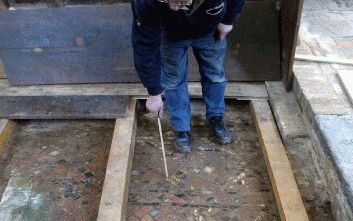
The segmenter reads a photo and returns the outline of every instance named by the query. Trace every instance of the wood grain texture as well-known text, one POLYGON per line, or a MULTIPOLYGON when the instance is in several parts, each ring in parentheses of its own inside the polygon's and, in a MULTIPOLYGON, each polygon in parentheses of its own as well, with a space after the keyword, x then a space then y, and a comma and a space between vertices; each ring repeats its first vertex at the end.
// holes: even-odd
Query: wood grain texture
POLYGON ((291 90, 293 81, 293 67, 295 51, 297 43, 299 27, 300 23, 303 5, 303 0, 281 0, 281 11, 280 15, 281 27, 281 70, 282 78, 288 91, 291 90))
POLYGON ((107 166, 105 179, 101 197, 98 215, 98 221, 114 220, 117 221, 126 221, 127 204, 129 187, 135 144, 136 126, 137 122, 136 115, 136 99, 131 99, 128 109, 128 113, 125 118, 117 119, 116 122, 107 166))
POLYGON ((251 109, 256 125, 257 131, 259 136, 263 154, 265 159, 277 205, 280 215, 281 220, 286 221, 309 221, 300 193, 283 144, 281 139, 269 105, 267 101, 251 101, 251 109))
POLYGON ((5 119, 0 119, 0 155, 5 147, 11 135, 13 130, 15 129, 16 125, 17 124, 13 121, 5 119))
POLYGON ((1 60, 1 57, 0 60, 0 79, 5 79, 6 78, 5 69, 1 60))
MULTIPOLYGON (((0 80, 0 96, 48 96, 46 97, 55 96, 115 96, 119 95, 124 96, 133 96, 142 97, 148 95, 146 90, 141 83, 127 83, 105 84, 83 84, 61 85, 48 85, 26 86, 10 86, 6 79, 0 80)), ((226 98, 249 99, 249 98, 256 99, 267 99, 268 97, 266 87, 264 83, 258 83, 254 82, 250 83, 244 82, 229 82, 226 89, 225 96, 226 98)), ((196 82, 189 82, 189 93, 191 97, 196 98, 202 97, 202 88, 200 83, 196 82)))
POLYGON ((8 4, 7 0, 0 0, 0 10, 7 10, 8 8, 8 4))
POLYGON ((0 96, 0 118, 11 119, 112 119, 124 117, 126 113, 126 108, 129 99, 128 96, 49 96, 29 96, 26 95, 22 96, 0 96))
POLYGON ((344 90, 352 105, 353 105, 353 71, 339 71, 338 76, 339 79, 342 87, 344 90))
MULTIPOLYGON (((12 85, 52 84, 93 83, 100 83, 139 82, 133 63, 132 47, 130 38, 132 14, 130 4, 123 3, 110 5, 81 6, 24 10, 8 11, 0 14, 0 56, 4 63, 9 80, 12 85)), ((229 81, 253 81, 280 80, 280 57, 278 27, 278 14, 275 1, 248 1, 239 19, 235 24, 235 31, 228 36, 228 49, 225 60, 225 67, 229 81)), ((190 70, 189 81, 199 81, 200 77, 196 60, 190 51, 190 70)))

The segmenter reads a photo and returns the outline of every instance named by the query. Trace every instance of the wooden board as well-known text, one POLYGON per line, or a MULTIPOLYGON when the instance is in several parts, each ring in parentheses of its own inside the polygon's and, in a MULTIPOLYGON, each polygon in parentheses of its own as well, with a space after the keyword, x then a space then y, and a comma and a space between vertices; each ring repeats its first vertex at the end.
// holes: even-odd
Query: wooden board
POLYGON ((340 78, 341 85, 343 88, 352 105, 353 105, 353 71, 339 71, 338 76, 339 80, 340 78))
POLYGON ((15 129, 16 125, 17 124, 13 121, 4 119, 0 119, 0 156, 7 143, 13 130, 15 129))
POLYGON ((31 96, 26 95, 22 96, 0 96, 0 118, 13 119, 113 119, 125 116, 129 97, 127 96, 82 96, 78 95, 74 96, 31 96))
POLYGON ((295 178, 288 159, 286 153, 285 149, 280 136, 269 105, 267 101, 251 101, 251 107, 253 116, 255 121, 258 134, 260 138, 261 147, 263 152, 270 178, 272 187, 275 197, 281 220, 286 221, 309 221, 295 178))
MULTIPOLYGON (((12 85, 53 84, 96 83, 139 82, 133 63, 132 49, 130 37, 131 29, 131 13, 130 4, 123 3, 110 5, 78 6, 66 8, 44 8, 25 10, 5 11, 0 14, 0 57, 3 61, 7 76, 12 85)), ((230 81, 253 81, 280 80, 280 58, 278 28, 278 15, 275 1, 270 1, 248 1, 240 18, 235 25, 235 30, 228 38, 229 49, 225 61, 227 76, 230 81)), ((197 63, 191 54, 189 81, 200 81, 197 63)))
POLYGON ((8 6, 8 4, 6 0, 0 0, 0 10, 7 10, 8 6))
POLYGON ((125 118, 117 119, 116 122, 107 166, 105 179, 101 197, 97 221, 104 221, 109 220, 122 221, 126 221, 127 204, 131 171, 134 152, 136 128, 137 121, 136 116, 136 99, 131 99, 128 110, 128 114, 125 118))
POLYGON ((300 23, 303 5, 303 0, 281 0, 281 13, 280 17, 281 25, 281 70, 282 78, 285 84, 287 90, 291 90, 292 86, 293 78, 293 67, 295 51, 297 43, 299 27, 300 23))
POLYGON ((0 79, 5 79, 6 78, 5 69, 2 63, 1 58, 0 61, 0 79))
MULTIPOLYGON (((116 95, 125 96, 132 96, 143 97, 148 95, 146 90, 141 83, 94 84, 83 84, 61 85, 49 85, 27 86, 10 86, 6 79, 0 80, 0 97, 6 97, 15 96, 19 97, 23 96, 42 97, 78 96, 118 96, 116 95)), ((266 87, 264 83, 259 83, 233 82, 229 82, 226 89, 225 96, 226 98, 249 99, 267 99, 268 96, 266 87)), ((202 88, 200 83, 196 82, 189 82, 189 93, 191 97, 196 98, 202 97, 202 88)))

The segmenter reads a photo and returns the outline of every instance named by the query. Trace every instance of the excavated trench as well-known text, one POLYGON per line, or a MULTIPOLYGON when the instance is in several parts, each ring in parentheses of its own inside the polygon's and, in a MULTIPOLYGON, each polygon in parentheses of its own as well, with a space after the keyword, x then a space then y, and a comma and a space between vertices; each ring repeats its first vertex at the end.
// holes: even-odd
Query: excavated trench
MULTIPOLYGON (((237 220, 241 221, 252 220, 280 220, 254 123, 250 113, 249 103, 245 101, 227 101, 226 122, 236 140, 233 144, 222 146, 213 143, 210 139, 208 126, 204 114, 204 103, 195 99, 192 103, 192 131, 194 151, 187 155, 173 152, 173 133, 167 119, 168 112, 162 122, 170 176, 169 180, 165 179, 162 155, 160 144, 157 121, 140 108, 139 112, 135 151, 129 189, 127 221, 137 220, 237 220)), ((85 121, 20 121, 0 159, 0 189, 1 193, 0 212, 0 220, 12 220, 16 218, 22 220, 96 220, 97 216, 114 127, 114 121, 89 120, 85 121)), ((318 209, 307 211, 312 220, 326 221, 331 220, 330 212, 314 200, 306 203, 318 209)))

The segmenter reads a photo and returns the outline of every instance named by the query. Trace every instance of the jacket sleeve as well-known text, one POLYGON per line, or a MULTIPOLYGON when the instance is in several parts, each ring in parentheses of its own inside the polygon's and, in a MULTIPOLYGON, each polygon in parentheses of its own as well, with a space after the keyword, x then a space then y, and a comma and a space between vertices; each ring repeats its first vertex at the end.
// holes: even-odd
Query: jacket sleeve
POLYGON ((132 5, 134 17, 133 21, 132 30, 132 41, 134 58, 134 62, 135 68, 144 86, 147 88, 149 95, 157 95, 163 92, 161 84, 161 60, 160 49, 161 33, 160 20, 157 13, 152 5, 143 3, 148 1, 143 1, 133 0, 134 3, 132 5), (136 5, 137 1, 138 2, 145 5, 136 5))
POLYGON ((245 3, 245 0, 226 0, 226 11, 222 21, 223 24, 229 25, 233 24, 234 20, 239 17, 239 15, 243 8, 245 3))

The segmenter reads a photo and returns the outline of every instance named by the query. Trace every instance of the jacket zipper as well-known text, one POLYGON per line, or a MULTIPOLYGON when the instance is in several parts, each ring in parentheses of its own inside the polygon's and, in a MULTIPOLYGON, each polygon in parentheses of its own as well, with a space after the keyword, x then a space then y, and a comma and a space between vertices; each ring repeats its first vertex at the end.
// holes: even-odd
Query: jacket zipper
POLYGON ((135 18, 136 22, 139 27, 141 26, 141 23, 139 14, 137 6, 137 0, 133 0, 133 4, 132 4, 134 12, 135 12, 135 18))

